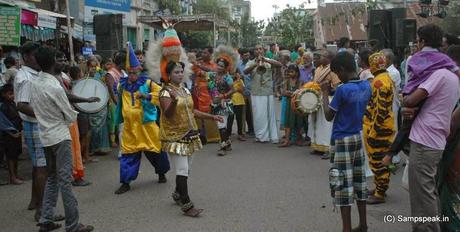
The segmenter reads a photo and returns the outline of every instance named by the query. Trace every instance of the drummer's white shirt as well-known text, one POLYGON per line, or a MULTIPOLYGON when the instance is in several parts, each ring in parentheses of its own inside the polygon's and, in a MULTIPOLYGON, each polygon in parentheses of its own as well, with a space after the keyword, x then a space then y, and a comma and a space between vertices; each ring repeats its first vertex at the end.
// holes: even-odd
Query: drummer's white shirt
POLYGON ((38 78, 32 80, 31 91, 31 104, 34 110, 34 112, 39 124, 39 131, 40 139, 44 147, 47 147, 55 145, 65 140, 71 140, 69 129, 70 125, 77 119, 77 112, 73 110, 73 109, 69 102, 65 91, 57 79, 52 75, 41 71, 38 78))

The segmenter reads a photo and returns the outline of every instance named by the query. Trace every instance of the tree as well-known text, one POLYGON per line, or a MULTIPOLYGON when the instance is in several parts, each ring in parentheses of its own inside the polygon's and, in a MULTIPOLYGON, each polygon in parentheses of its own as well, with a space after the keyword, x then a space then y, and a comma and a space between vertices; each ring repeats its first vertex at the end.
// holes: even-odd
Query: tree
POLYGON ((445 32, 453 34, 459 36, 460 34, 460 28, 458 25, 458 23, 460 19, 460 2, 458 1, 451 1, 448 7, 447 8, 447 17, 442 20, 441 25, 441 26, 445 32))
POLYGON ((246 14, 242 17, 240 25, 239 24, 240 44, 243 47, 252 47, 256 45, 259 41, 258 37, 262 36, 263 32, 264 25, 263 20, 259 21, 255 21, 251 19, 250 18, 248 14, 246 14))
POLYGON ((190 48, 204 48, 213 44, 212 36, 212 32, 204 31, 199 31, 197 32, 181 33, 182 35, 180 39, 184 44, 185 47, 190 48))
POLYGON ((225 20, 230 20, 230 15, 229 8, 224 5, 221 0, 198 0, 194 5, 194 13, 197 14, 213 14, 217 16, 219 18, 225 20))
POLYGON ((298 7, 293 7, 287 4, 287 8, 282 11, 278 17, 272 19, 268 24, 265 30, 264 34, 277 37, 283 45, 291 47, 303 42, 307 44, 313 44, 314 40, 313 29, 313 17, 308 12, 303 4, 298 7))

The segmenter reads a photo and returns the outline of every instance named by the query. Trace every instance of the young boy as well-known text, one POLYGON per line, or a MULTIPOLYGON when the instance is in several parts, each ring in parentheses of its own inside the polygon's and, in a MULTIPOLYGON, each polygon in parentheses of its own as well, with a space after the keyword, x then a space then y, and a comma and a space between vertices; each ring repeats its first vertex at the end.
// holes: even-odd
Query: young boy
POLYGON ((18 158, 22 151, 21 132, 22 134, 22 121, 17 110, 14 100, 13 86, 11 84, 7 84, 2 87, 1 92, 1 98, 4 100, 0 104, 0 110, 12 124, 16 130, 14 131, 7 131, 3 137, 5 146, 5 151, 9 173, 9 180, 10 184, 18 185, 24 183, 22 178, 18 176, 18 158))
MULTIPOLYGON (((92 160, 89 155, 91 130, 89 118, 89 114, 83 113, 80 112, 77 117, 78 126, 79 130, 79 136, 81 148, 81 152, 82 158, 84 163, 89 162, 93 161, 92 160)), ((71 78, 74 83, 83 78, 84 75, 80 67, 76 66, 72 66, 70 69, 69 73, 71 78)))
POLYGON ((371 96, 371 88, 368 80, 360 81, 356 71, 354 56, 346 52, 338 54, 331 62, 331 71, 337 74, 343 85, 338 86, 332 101, 330 104, 328 98, 331 90, 330 84, 325 82, 321 83, 323 99, 323 107, 326 120, 330 121, 334 120, 332 129, 330 157, 331 167, 329 171, 331 192, 334 204, 340 207, 343 225, 343 231, 348 232, 352 231, 351 226, 351 207, 355 198, 357 201, 359 216, 359 227, 352 230, 355 231, 367 231, 366 209, 367 189, 365 173, 365 159, 363 149, 361 133, 364 113, 368 102, 371 96))

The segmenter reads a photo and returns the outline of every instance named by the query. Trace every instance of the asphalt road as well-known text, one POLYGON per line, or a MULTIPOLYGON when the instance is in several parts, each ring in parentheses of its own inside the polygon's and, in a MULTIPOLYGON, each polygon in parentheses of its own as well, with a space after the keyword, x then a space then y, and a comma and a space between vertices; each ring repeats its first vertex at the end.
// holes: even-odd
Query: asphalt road
MULTIPOLYGON (((189 190, 191 198, 195 205, 206 210, 200 218, 190 218, 183 216, 178 206, 174 205, 170 196, 174 186, 174 171, 168 173, 168 184, 158 184, 152 168, 146 159, 142 160, 141 172, 138 179, 132 183, 132 191, 122 195, 115 195, 114 191, 119 187, 119 165, 115 153, 104 157, 99 157, 99 162, 86 165, 86 179, 94 183, 90 187, 73 188, 79 203, 81 222, 94 225, 97 231, 283 231, 341 231, 341 222, 339 210, 333 211, 328 185, 328 161, 321 160, 319 156, 310 155, 308 147, 279 148, 272 144, 260 144, 249 140, 245 142, 234 142, 233 149, 230 155, 221 158, 216 155, 217 144, 208 145, 194 156, 189 190)), ((31 180, 20 186, 0 186, 0 231, 39 231, 33 220, 33 212, 26 209, 30 196, 31 180)), ((392 179, 386 203, 378 206, 368 206, 368 215, 369 231, 410 231, 410 224, 404 223, 388 224, 384 223, 384 215, 400 215, 409 216, 410 210, 408 192, 401 187, 402 167, 392 179)), ((29 160, 22 160, 20 164, 21 173, 27 177, 31 176, 29 160)), ((353 226, 358 224, 357 209, 353 207, 353 226)), ((6 170, 0 170, 0 178, 4 180, 7 176, 6 170)), ((63 210, 60 199, 57 211, 62 214, 63 210)), ((368 187, 372 186, 371 179, 368 187)))

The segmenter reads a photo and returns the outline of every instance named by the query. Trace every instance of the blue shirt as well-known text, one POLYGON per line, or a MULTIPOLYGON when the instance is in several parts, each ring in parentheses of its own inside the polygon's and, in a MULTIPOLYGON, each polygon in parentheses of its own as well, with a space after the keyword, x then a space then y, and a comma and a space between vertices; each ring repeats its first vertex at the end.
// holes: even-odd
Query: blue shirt
POLYGON ((362 129, 363 123, 363 118, 368 102, 371 97, 371 86, 367 80, 360 81, 358 80, 353 80, 337 87, 335 94, 332 101, 329 106, 333 110, 336 112, 333 125, 332 135, 332 139, 340 139, 354 135, 359 134, 362 129))
POLYGON ((250 96, 251 87, 250 82, 251 84, 251 76, 248 74, 244 74, 244 72, 246 65, 248 61, 245 63, 243 63, 243 60, 239 60, 237 64, 237 68, 240 73, 243 77, 244 85, 245 85, 244 89, 244 93, 242 93, 246 96, 250 96))
POLYGON ((313 80, 313 67, 308 68, 308 69, 303 66, 299 68, 300 74, 300 84, 302 85, 309 82, 313 80))

